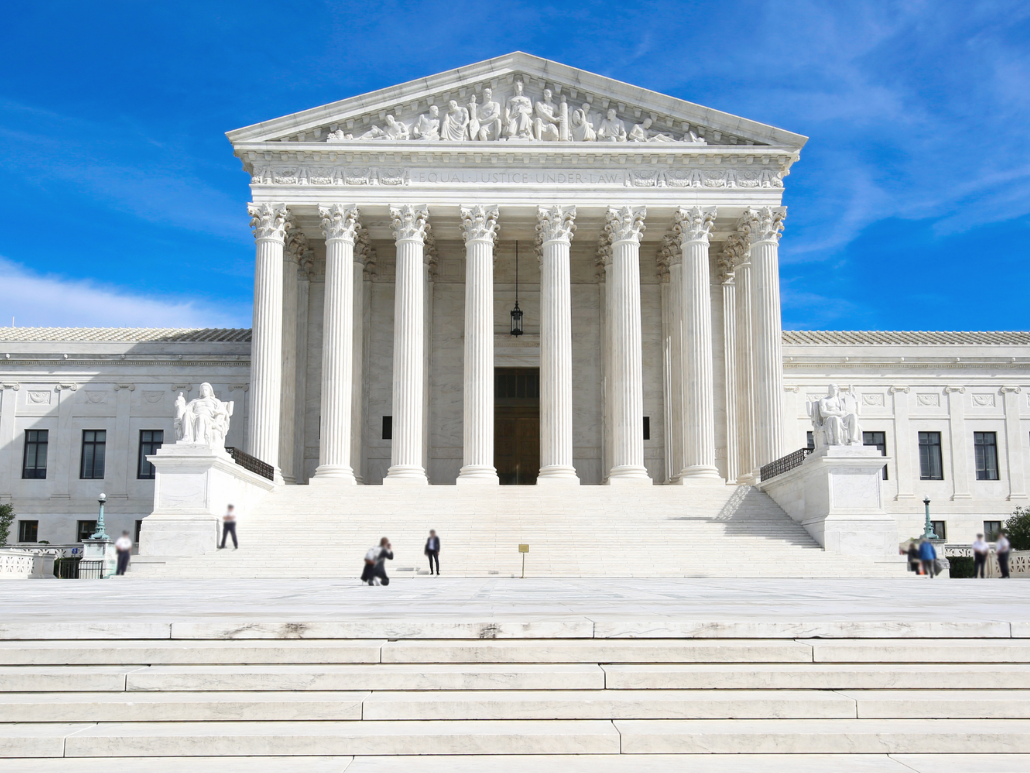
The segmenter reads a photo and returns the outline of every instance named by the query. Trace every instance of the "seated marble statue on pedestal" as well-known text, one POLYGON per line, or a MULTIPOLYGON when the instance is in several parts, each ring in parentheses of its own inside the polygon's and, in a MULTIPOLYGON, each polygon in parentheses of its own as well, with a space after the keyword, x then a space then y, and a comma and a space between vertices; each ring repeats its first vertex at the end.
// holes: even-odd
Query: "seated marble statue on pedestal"
POLYGON ((862 432, 859 422, 857 403, 852 396, 841 393, 836 384, 829 384, 827 396, 808 404, 808 411, 813 423, 813 434, 816 450, 830 446, 862 445, 862 432))
POLYGON ((181 391, 175 401, 176 416, 174 424, 177 443, 209 446, 213 451, 224 453, 225 441, 234 407, 233 401, 224 402, 215 397, 211 385, 205 382, 200 385, 200 397, 187 403, 181 391))

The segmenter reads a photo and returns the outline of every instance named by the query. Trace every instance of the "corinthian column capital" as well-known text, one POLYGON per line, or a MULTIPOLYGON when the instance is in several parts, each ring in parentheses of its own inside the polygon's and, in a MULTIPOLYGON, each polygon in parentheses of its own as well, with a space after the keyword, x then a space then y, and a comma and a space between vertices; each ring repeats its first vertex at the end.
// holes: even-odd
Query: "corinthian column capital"
POLYGON ((332 204, 326 207, 319 206, 319 212, 322 230, 326 241, 343 240, 354 244, 357 232, 360 227, 358 208, 354 205, 332 204))
POLYGON ((778 242, 783 230, 783 222, 787 211, 786 207, 764 207, 762 208, 745 210, 738 224, 739 229, 746 232, 750 244, 765 241, 771 241, 778 242))
POLYGON ((499 212, 497 206, 488 206, 477 205, 469 207, 461 207, 460 211, 462 220, 461 227, 463 237, 466 243, 474 241, 487 241, 491 244, 495 243, 499 228, 498 223, 499 212))
POLYGON ((256 240, 271 240, 284 243, 287 231, 293 226, 289 221, 289 211, 285 204, 258 204, 250 203, 248 207, 248 212, 251 218, 251 225, 256 240))
POLYGON ((678 236, 681 246, 691 242, 701 242, 708 245, 718 209, 714 207, 696 207, 679 208, 675 214, 673 232, 678 236))
POLYGON ((576 206, 563 207, 558 205, 553 205, 549 207, 542 206, 538 208, 537 235, 540 244, 552 241, 570 243, 575 229, 576 206))
POLYGON ((658 250, 657 257, 659 264, 664 263, 670 267, 682 264, 682 250, 678 248, 677 237, 672 234, 668 234, 663 237, 662 243, 658 250))
POLYGON ((393 234, 396 241, 416 241, 424 244, 428 226, 428 206, 414 206, 406 204, 398 207, 390 207, 393 234))
POLYGON ((723 253, 731 263, 734 269, 738 266, 743 265, 749 262, 749 245, 746 236, 739 233, 735 233, 730 236, 724 244, 723 253))
POLYGON ((607 210, 606 217, 605 231, 613 244, 624 241, 631 241, 638 244, 645 229, 646 208, 625 206, 620 208, 612 207, 607 210))

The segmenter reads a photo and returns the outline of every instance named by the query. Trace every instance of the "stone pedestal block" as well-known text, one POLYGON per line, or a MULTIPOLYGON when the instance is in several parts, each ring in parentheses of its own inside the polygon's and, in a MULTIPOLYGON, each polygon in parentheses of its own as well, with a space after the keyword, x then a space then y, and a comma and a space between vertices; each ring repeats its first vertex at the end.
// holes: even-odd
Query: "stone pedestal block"
POLYGON ((759 485, 767 493, 796 521, 800 523, 827 551, 844 554, 896 558, 898 549, 897 527, 894 519, 883 511, 881 480, 881 469, 890 460, 875 449, 862 446, 832 446, 813 453, 802 465, 759 485))
POLYGON ((140 539, 140 556, 172 556, 199 555, 215 551, 220 520, 228 504, 234 504, 238 523, 244 524, 248 513, 267 493, 275 490, 275 483, 235 464, 226 452, 215 451, 204 445, 179 444, 162 446, 155 454, 147 457, 155 467, 155 509, 143 522, 140 539))
POLYGON ((82 562, 101 561, 102 565, 101 578, 105 579, 114 575, 117 568, 117 553, 113 541, 103 539, 91 540, 83 540, 83 549, 82 562))

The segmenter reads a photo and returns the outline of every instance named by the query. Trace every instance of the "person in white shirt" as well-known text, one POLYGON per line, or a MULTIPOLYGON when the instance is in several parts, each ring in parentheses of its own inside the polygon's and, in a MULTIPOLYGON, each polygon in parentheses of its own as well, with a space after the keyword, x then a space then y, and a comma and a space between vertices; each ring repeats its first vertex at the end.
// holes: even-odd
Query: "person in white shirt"
POLYGON ((996 553, 998 560, 1001 574, 1001 578, 1010 578, 1009 569, 1010 543, 1004 530, 999 532, 996 544, 996 553))
POLYGON ((223 517, 223 531, 221 543, 218 549, 225 549, 227 537, 231 534, 234 547, 234 550, 238 549, 238 545, 236 531, 236 517, 233 504, 228 504, 226 513, 223 517))
POLYGON ((985 570, 986 560, 989 552, 989 548, 987 544, 983 539, 984 534, 977 534, 972 546, 974 554, 974 577, 985 578, 985 570))
POLYGON ((115 543, 115 547, 117 554, 117 568, 116 575, 125 575, 129 563, 133 542, 130 537, 128 531, 123 531, 121 536, 115 543))

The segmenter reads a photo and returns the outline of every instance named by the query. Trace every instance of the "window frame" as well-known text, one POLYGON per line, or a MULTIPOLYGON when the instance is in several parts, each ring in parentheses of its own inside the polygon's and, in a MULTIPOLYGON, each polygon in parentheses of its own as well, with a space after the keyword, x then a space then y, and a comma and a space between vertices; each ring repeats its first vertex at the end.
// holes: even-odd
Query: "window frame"
POLYGON ((104 480, 106 471, 106 429, 83 429, 82 434, 80 457, 80 480, 104 480), (87 448, 91 451, 89 476, 87 475, 87 448), (97 454, 100 448, 99 474, 97 474, 97 454), (87 439, 88 433, 93 433, 93 439, 87 439), (98 439, 98 435, 102 435, 102 439, 98 439))
POLYGON ((944 481, 942 434, 940 431, 918 431, 917 437, 919 450, 920 474, 920 480, 937 481, 944 481), (937 477, 933 475, 932 464, 933 460, 929 458, 929 454, 935 450, 936 454, 937 477), (935 438, 936 442, 924 442, 924 436, 929 440, 935 438), (926 458, 924 461, 924 449, 926 449, 926 458), (931 468, 928 473, 927 467, 931 468))
MULTIPOLYGON (((863 446, 875 447, 880 451, 883 456, 887 457, 887 442, 886 431, 872 430, 874 431, 863 431, 863 446), (869 442, 866 436, 875 436, 877 435, 881 436, 883 442, 869 442)), ((886 463, 883 467, 881 476, 883 480, 889 480, 888 466, 886 463)))
POLYGON ((38 543, 38 532, 39 520, 26 520, 18 519, 18 543, 38 543), (27 539, 25 533, 31 525, 33 539, 27 539))
POLYGON ((999 533, 1004 526, 1004 522, 1000 521, 983 521, 983 532, 985 536, 985 541, 990 542, 996 542, 999 533), (987 524, 997 524, 997 527, 993 529, 989 528, 987 524))
POLYGON ((97 524, 97 520, 78 520, 76 528, 76 542, 82 542, 92 536, 92 534, 96 532, 97 524), (84 524, 91 524, 93 525, 84 529, 84 524))
POLYGON ((154 454, 163 444, 163 430, 152 430, 140 429, 139 434, 137 468, 137 479, 142 480, 154 480, 156 475, 156 471, 153 465, 146 458, 147 455, 154 454), (151 433, 151 440, 144 440, 144 433, 151 433), (153 440, 153 434, 160 434, 160 440, 153 440), (149 467, 148 471, 144 471, 144 466, 149 467), (143 451, 146 446, 149 450, 143 451))
POLYGON ((26 429, 25 434, 23 454, 22 479, 46 479, 49 456, 48 450, 49 440, 49 429, 26 429), (30 445, 33 450, 33 469, 28 468, 30 445), (43 464, 41 469, 38 464, 41 446, 43 451, 43 464))
POLYGON ((933 520, 930 522, 933 530, 937 538, 941 540, 947 540, 947 522, 943 520, 933 520), (941 525, 941 530, 938 532, 937 524, 941 525))
POLYGON ((974 431, 974 463, 976 480, 996 481, 1000 479, 998 460, 997 433, 993 431, 974 431))

